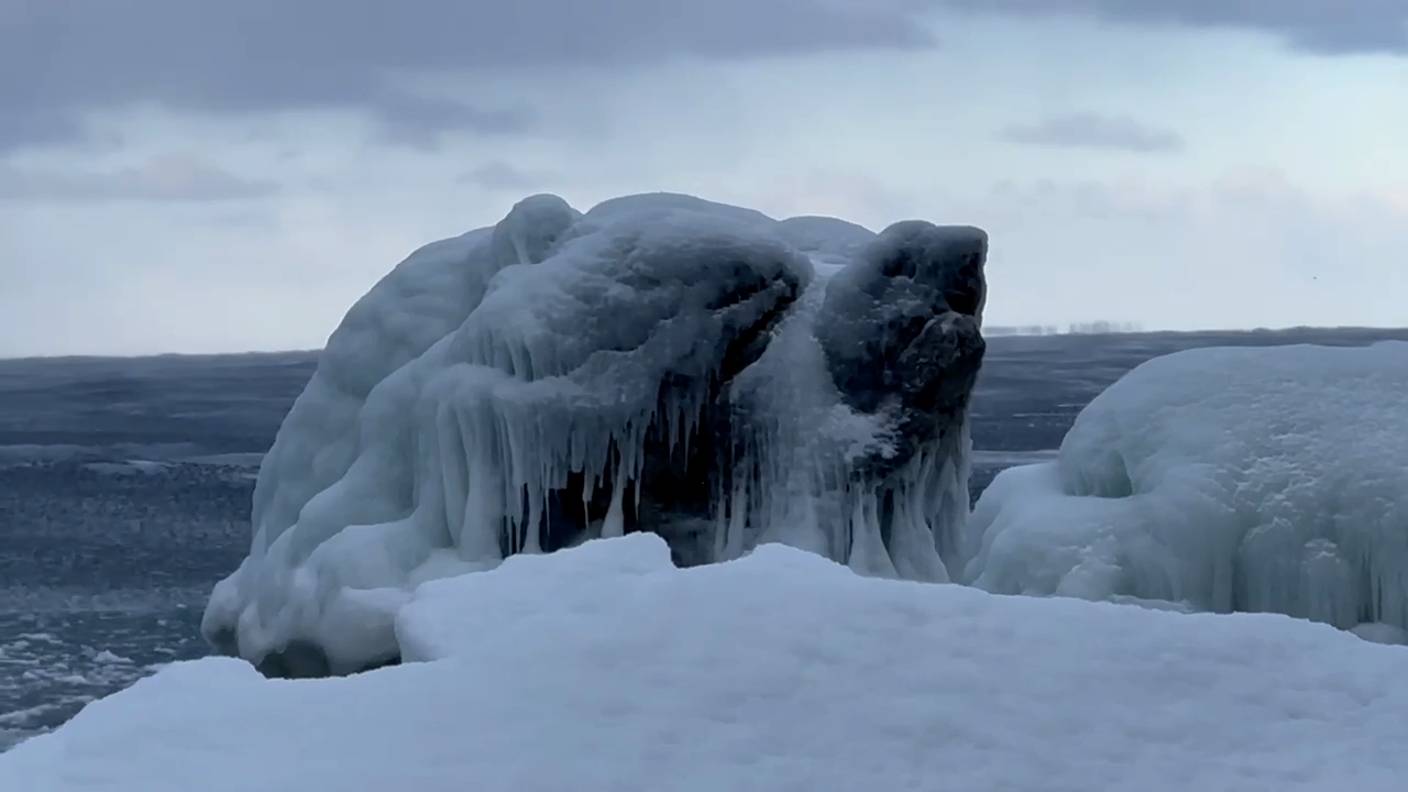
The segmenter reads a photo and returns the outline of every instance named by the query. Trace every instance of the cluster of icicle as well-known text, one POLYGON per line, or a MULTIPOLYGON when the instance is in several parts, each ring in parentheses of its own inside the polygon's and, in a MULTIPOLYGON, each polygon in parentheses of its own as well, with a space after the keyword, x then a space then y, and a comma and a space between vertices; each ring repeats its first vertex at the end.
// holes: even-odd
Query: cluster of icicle
POLYGON ((856 475, 854 462, 869 455, 893 455, 891 416, 857 412, 844 403, 826 369, 826 361, 813 326, 834 267, 817 266, 817 276, 761 358, 733 382, 733 400, 749 418, 742 430, 744 454, 733 461, 732 490, 718 493, 717 560, 733 559, 760 542, 776 541, 809 550, 846 564, 861 574, 941 582, 949 580, 939 549, 955 544, 968 512, 968 487, 971 443, 966 420, 952 433, 919 450, 897 473, 880 480, 856 475), (892 507, 889 535, 882 537, 881 508, 892 507))
MULTIPOLYGON (((448 535, 464 556, 475 561, 500 560, 505 554, 542 552, 552 493, 570 489, 573 473, 584 476, 578 492, 585 513, 599 491, 609 487, 611 504, 602 522, 588 528, 582 538, 624 536, 627 498, 639 499, 646 437, 653 432, 665 436, 672 451, 686 453, 707 393, 707 377, 689 390, 661 388, 659 399, 614 410, 592 401, 590 409, 553 408, 544 400, 499 399, 477 395, 449 400, 438 405, 434 422, 424 426, 428 484, 443 498, 448 535)), ((562 402, 570 402, 575 394, 562 393, 562 402)))

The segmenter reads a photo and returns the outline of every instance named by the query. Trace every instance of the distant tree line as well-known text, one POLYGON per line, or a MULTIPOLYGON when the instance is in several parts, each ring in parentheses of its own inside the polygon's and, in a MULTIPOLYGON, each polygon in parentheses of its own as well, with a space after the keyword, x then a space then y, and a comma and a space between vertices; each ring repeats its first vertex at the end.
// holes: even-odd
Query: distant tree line
POLYGON ((1119 322, 1102 320, 1067 324, 1063 327, 1058 325, 1034 325, 988 326, 983 328, 983 334, 991 336, 1034 336, 1071 334, 1069 335, 1089 335, 1143 332, 1142 324, 1135 322, 1119 322))

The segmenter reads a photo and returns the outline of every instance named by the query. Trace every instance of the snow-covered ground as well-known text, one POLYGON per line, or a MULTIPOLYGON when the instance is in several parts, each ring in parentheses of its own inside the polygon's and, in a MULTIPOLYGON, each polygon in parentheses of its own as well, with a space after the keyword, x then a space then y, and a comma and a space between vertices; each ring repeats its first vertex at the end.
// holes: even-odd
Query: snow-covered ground
POLYGON ((1398 790, 1407 771, 1408 650, 1368 643, 1326 626, 1280 616, 1181 614, 1079 600, 996 596, 971 588, 867 578, 807 552, 768 544, 735 562, 678 571, 661 539, 639 533, 545 556, 514 556, 494 571, 424 584, 395 625, 410 663, 349 677, 306 681, 266 681, 242 660, 210 659, 176 664, 118 694, 90 705, 63 729, 25 742, 0 758, 0 790, 132 792, 366 790, 1081 790, 1398 790))

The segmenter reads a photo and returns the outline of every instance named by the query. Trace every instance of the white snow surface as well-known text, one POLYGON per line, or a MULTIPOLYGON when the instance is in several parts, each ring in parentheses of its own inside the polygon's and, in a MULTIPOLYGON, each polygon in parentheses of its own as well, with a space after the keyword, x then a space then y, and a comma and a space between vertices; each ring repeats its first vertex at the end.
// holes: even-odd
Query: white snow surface
POLYGON ((1140 366, 1099 396, 1080 414, 1054 462, 1006 470, 985 490, 965 531, 965 580, 993 592, 1170 601, 1200 610, 1274 612, 1322 621, 1380 641, 1401 641, 1408 616, 1408 343, 1387 342, 1359 348, 1305 346, 1197 349, 1159 358, 1140 366))
POLYGON ((552 195, 522 200, 500 224, 427 246, 411 255, 355 305, 330 339, 310 384, 295 402, 261 468, 254 498, 250 556, 213 591, 201 629, 215 644, 255 662, 301 644, 318 647, 334 672, 354 671, 399 655, 393 621, 415 586, 427 580, 492 568, 507 554, 537 552, 550 493, 578 485, 584 503, 599 491, 610 494, 610 509, 590 535, 625 534, 624 501, 635 496, 647 432, 688 448, 726 338, 782 305, 787 281, 799 293, 763 358, 734 380, 734 401, 752 409, 732 492, 718 492, 714 558, 734 558, 762 541, 779 541, 820 552, 869 573, 946 581, 934 534, 966 518, 967 432, 955 443, 918 454, 906 474, 906 517, 894 558, 881 543, 874 493, 853 491, 846 467, 856 455, 886 448, 886 421, 855 412, 840 400, 810 325, 829 275, 854 259, 875 233, 837 219, 806 217, 777 222, 755 211, 659 193, 609 200, 583 215, 552 195))
POLYGON ((230 792, 534 790, 1128 790, 1399 790, 1408 767, 1407 649, 1368 643, 1324 625, 1269 614, 1181 614, 1072 599, 997 596, 972 588, 863 577, 814 553, 768 544, 733 562, 675 570, 659 537, 636 533, 542 556, 515 555, 493 571, 423 584, 395 622, 412 662, 348 677, 296 681, 263 679, 243 660, 216 658, 174 664, 122 692, 89 705, 68 724, 0 755, 0 789, 52 792, 230 792))

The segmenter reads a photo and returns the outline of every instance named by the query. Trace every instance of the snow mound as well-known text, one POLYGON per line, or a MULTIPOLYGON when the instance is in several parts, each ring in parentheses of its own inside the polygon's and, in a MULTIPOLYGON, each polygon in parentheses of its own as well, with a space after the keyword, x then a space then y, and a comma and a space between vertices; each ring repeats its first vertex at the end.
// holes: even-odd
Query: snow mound
POLYGON ((1408 767, 1408 688, 1402 681, 1406 650, 1364 642, 1325 626, 1273 615, 1176 614, 1077 600, 994 596, 976 589, 862 577, 815 554, 768 544, 737 561, 677 570, 662 539, 641 533, 547 555, 513 557, 494 571, 423 584, 395 623, 418 662, 328 680, 266 680, 241 661, 218 658, 175 664, 115 695, 91 704, 66 725, 0 756, 0 789, 50 792, 308 790, 802 790, 1399 789, 1408 767))
POLYGON ((1388 641, 1408 627, 1408 388, 1408 343, 1390 342, 1359 348, 1301 346, 1193 350, 1151 360, 1109 388, 1081 413, 1054 462, 1006 470, 983 494, 966 531, 966 579, 989 591, 1103 599, 1118 596, 1181 602, 1199 610, 1277 612, 1349 628, 1369 624, 1358 633, 1388 641))
POLYGON ((943 559, 967 514, 967 402, 983 353, 979 324, 987 237, 978 229, 906 221, 878 234, 836 219, 800 218, 779 222, 751 210, 667 194, 620 197, 581 214, 554 195, 522 200, 498 225, 427 246, 409 257, 354 306, 329 341, 313 379, 293 406, 261 468, 255 494, 250 556, 212 593, 202 630, 218 648, 255 661, 271 674, 296 676, 353 671, 399 657, 393 621, 415 586, 428 580, 491 568, 513 554, 551 552, 593 538, 647 530, 664 536, 681 566, 735 558, 762 541, 778 541, 809 549, 870 574, 946 581, 943 559))

